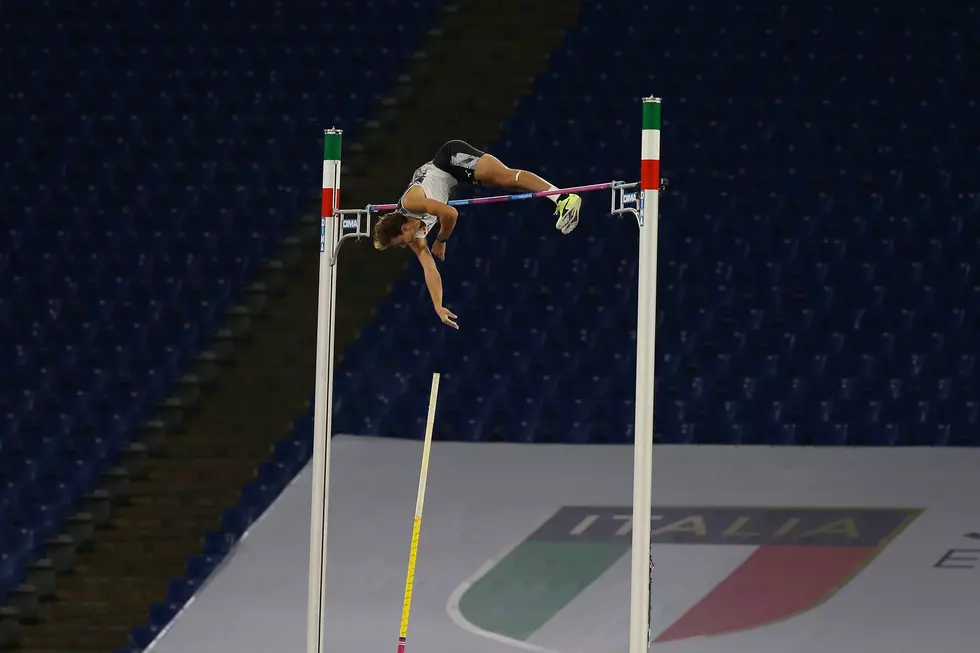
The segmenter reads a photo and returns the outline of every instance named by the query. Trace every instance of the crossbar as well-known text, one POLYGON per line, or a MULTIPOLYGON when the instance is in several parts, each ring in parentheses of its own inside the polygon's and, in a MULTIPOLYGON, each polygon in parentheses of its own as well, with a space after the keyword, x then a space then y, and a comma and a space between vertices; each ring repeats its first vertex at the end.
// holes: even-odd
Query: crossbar
MULTIPOLYGON (((585 185, 530 193, 524 193, 452 200, 447 203, 452 206, 460 206, 473 205, 529 199, 569 193, 576 193, 612 189, 637 187, 638 182, 627 183, 627 182, 612 181, 603 183, 585 185)), ((366 208, 372 212, 391 211, 397 209, 397 204, 384 204, 382 205, 370 205, 366 208)))
MULTIPOLYGON (((614 181, 541 191, 536 193, 519 193, 512 195, 495 195, 491 197, 476 197, 450 201, 449 206, 464 206, 476 204, 490 204, 496 202, 510 202, 565 193, 582 193, 598 190, 609 190, 611 195, 609 211, 610 215, 622 215, 629 212, 636 217, 637 223, 642 225, 639 207, 639 191, 633 190, 641 186, 639 181, 614 181)), ((369 204, 362 209, 340 209, 334 208, 331 212, 334 218, 340 218, 340 229, 332 228, 333 244, 327 243, 327 217, 320 220, 320 251, 328 255, 328 262, 332 266, 337 264, 337 257, 344 242, 351 239, 371 237, 371 214, 394 210, 398 204, 369 204)), ((667 187, 667 179, 660 179, 661 190, 667 187)))
MULTIPOLYGON (((462 199, 448 201, 448 205, 459 206, 514 201, 569 193, 602 190, 610 190, 611 196, 610 215, 633 214, 640 223, 638 191, 626 192, 640 187, 640 182, 615 181, 577 186, 538 192, 462 199)), ((328 262, 332 267, 336 264, 341 246, 346 240, 371 237, 370 219, 372 214, 396 209, 397 204, 381 204, 369 205, 362 209, 332 209, 333 225, 328 225, 328 217, 321 218, 321 252, 328 254, 328 262), (329 230, 333 234, 332 243, 327 235, 329 230)), ((661 187, 665 187, 667 179, 661 179, 661 187)))

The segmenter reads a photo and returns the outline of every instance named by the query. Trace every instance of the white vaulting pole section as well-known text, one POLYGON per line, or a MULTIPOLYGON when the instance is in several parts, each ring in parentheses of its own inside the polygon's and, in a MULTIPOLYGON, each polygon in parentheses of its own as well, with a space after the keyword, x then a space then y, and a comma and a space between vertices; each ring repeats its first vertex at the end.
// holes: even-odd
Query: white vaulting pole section
POLYGON ((651 567, 652 463, 654 432, 654 404, 658 214, 660 178, 660 98, 643 98, 640 198, 638 285, 637 351, 634 444, 634 471, 632 515, 631 584, 629 653, 644 653, 649 649, 651 602, 651 567))
POLYGON ((324 130, 324 152, 321 221, 315 373, 313 483, 311 519, 308 611, 307 653, 326 653, 324 626, 324 614, 326 591, 327 534, 333 387, 334 336, 336 289, 336 266, 331 264, 331 255, 338 239, 339 227, 334 211, 339 207, 340 163, 342 130, 324 130))
POLYGON ((416 564, 429 462, 440 378, 440 373, 433 373, 431 385, 428 413, 424 438, 422 458, 417 495, 417 500, 413 523, 413 528, 405 588, 403 598, 403 605, 398 642, 396 649, 396 653, 405 653, 414 584, 416 564))

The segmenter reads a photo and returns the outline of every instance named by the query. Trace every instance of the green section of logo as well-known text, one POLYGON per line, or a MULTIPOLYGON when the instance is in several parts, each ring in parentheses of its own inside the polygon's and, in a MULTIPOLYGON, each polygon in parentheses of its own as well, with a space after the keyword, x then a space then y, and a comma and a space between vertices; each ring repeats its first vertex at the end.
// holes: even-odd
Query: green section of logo
POLYGON ((616 542, 566 543, 526 540, 471 586, 460 601, 459 610, 465 619, 479 628, 518 640, 525 640, 546 623, 629 550, 629 539, 616 542))

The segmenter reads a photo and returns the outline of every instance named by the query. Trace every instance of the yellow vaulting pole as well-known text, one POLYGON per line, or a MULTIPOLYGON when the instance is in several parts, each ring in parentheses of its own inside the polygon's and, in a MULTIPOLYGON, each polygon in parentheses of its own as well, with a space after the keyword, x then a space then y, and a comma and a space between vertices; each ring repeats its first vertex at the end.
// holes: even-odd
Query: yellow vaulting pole
POLYGON ((414 581, 416 562, 428 468, 439 384, 440 373, 434 373, 432 379, 419 482, 407 574, 398 642, 397 653, 404 653, 406 646, 408 627, 414 581))

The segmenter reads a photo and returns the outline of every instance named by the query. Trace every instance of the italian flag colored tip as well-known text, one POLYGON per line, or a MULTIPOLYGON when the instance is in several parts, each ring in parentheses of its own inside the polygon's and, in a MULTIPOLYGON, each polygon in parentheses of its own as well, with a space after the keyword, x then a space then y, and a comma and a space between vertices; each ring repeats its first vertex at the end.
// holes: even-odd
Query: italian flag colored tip
POLYGON ((642 110, 641 178, 640 185, 641 190, 657 192, 660 187, 660 140, 661 118, 661 98, 649 97, 643 99, 642 110))
POLYGON ((324 134, 324 161, 339 161, 341 157, 342 133, 338 131, 326 131, 324 134))
POLYGON ((644 100, 643 104, 642 125, 642 129, 647 130, 661 130, 661 103, 659 98, 649 98, 644 100))

